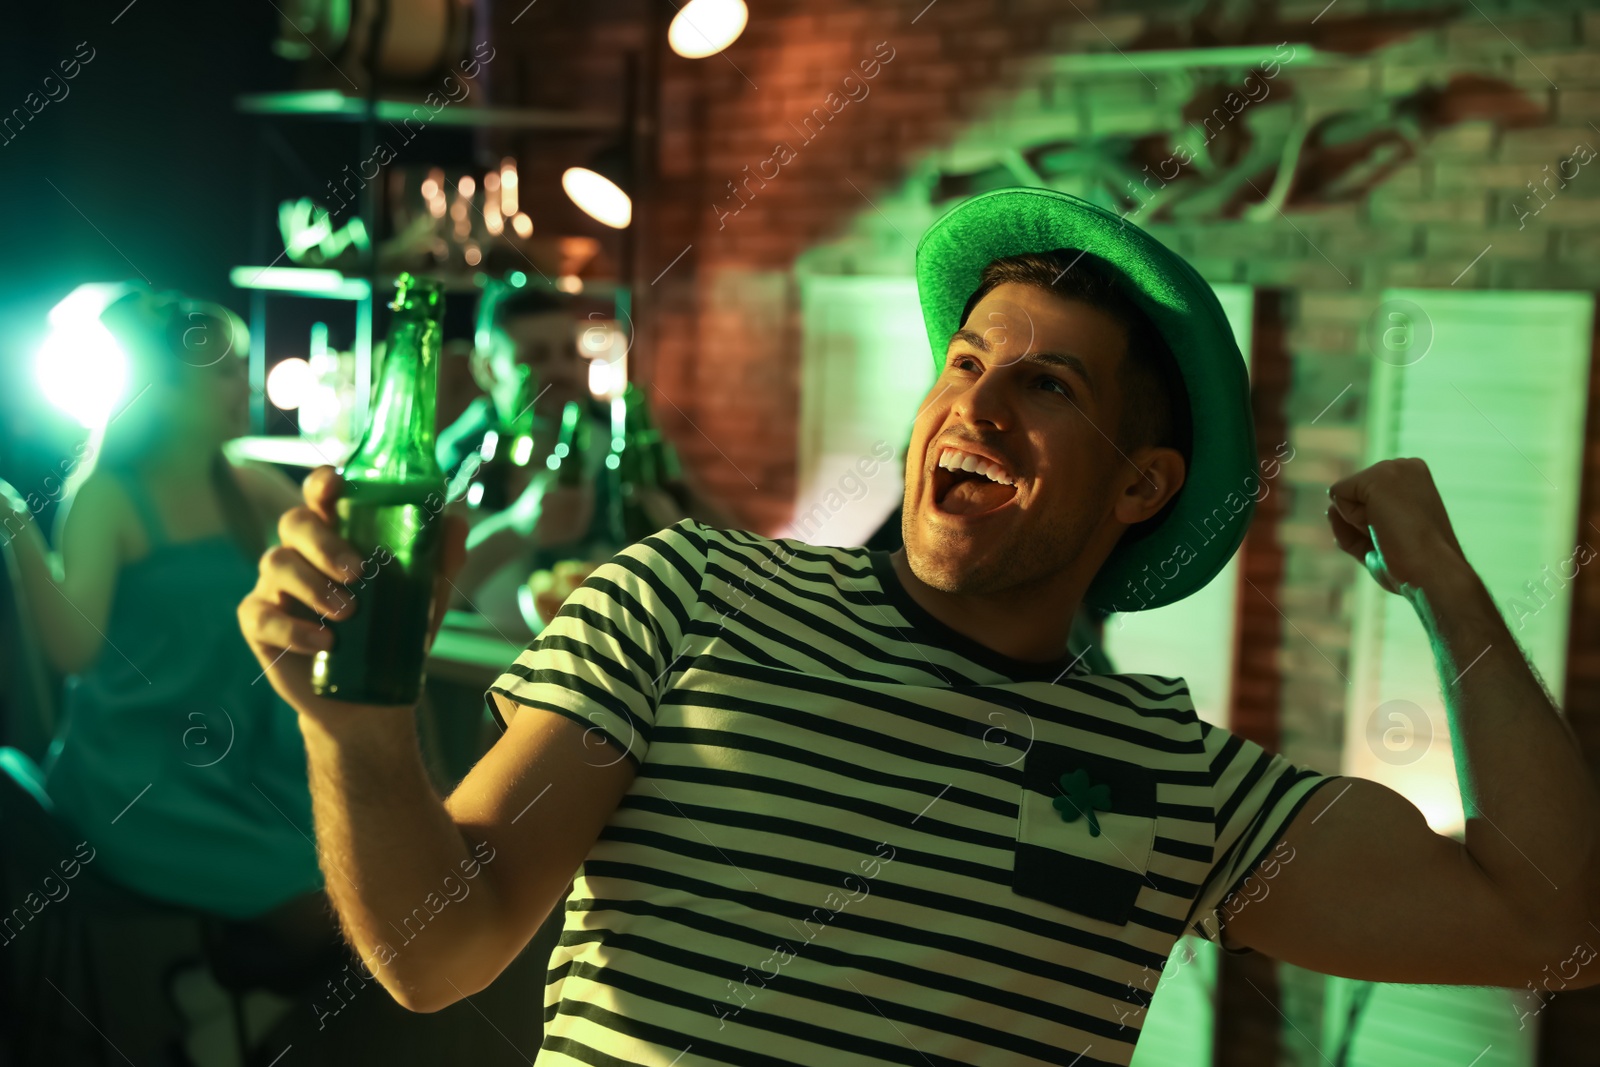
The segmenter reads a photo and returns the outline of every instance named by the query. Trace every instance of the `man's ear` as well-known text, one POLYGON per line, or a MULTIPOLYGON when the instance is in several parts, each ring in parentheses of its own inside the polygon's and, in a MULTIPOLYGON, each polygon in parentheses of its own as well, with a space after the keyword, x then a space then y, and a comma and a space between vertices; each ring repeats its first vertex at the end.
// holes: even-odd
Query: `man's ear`
POLYGON ((1119 522, 1131 526, 1155 516, 1181 488, 1186 478, 1186 468, 1181 453, 1172 448, 1147 446, 1136 451, 1129 457, 1134 469, 1123 468, 1127 473, 1115 507, 1115 515, 1119 522))

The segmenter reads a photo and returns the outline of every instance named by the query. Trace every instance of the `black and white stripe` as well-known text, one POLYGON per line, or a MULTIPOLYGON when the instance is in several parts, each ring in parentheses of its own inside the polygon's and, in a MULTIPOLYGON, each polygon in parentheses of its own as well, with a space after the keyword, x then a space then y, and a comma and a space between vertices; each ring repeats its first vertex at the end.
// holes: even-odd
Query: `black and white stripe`
POLYGON ((1185 928, 1215 936, 1214 909, 1263 858, 1312 791, 1329 780, 1198 719, 1181 678, 1092 674, 1080 663, 1027 664, 999 655, 932 618, 900 588, 887 554, 777 540, 685 520, 629 547, 595 572, 492 688, 522 706, 557 712, 599 730, 639 773, 577 875, 548 978, 542 1064, 608 1064, 1128 1064, 1153 980, 1185 928), (1113 792, 1096 837, 1084 819, 1065 822, 1051 804, 1058 772, 1082 766, 1113 792))

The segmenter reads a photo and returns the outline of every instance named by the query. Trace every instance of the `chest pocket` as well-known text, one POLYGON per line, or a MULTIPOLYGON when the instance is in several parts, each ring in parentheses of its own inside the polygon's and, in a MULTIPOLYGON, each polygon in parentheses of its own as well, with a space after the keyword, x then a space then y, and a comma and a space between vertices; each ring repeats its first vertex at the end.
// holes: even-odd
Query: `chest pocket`
POLYGON ((1024 760, 1012 886, 1014 891, 1104 922, 1122 925, 1131 917, 1140 888, 1145 885, 1156 826, 1156 782, 1152 772, 1135 764, 1035 741, 1024 760), (1093 819, 1101 833, 1093 834, 1089 817, 1068 806, 1066 819, 1055 798, 1066 806, 1069 792, 1093 808, 1093 819), (1110 811, 1094 805, 1089 798, 1109 794, 1110 811), (1087 797, 1073 786, 1073 778, 1082 785, 1084 774, 1092 791, 1087 797))

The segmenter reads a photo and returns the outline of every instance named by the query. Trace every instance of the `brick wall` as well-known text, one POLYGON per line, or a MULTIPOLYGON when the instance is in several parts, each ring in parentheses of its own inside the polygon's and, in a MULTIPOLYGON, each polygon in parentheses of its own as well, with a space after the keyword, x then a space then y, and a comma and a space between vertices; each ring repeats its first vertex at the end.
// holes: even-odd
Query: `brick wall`
MULTIPOLYGON (((1537 193, 1529 186, 1557 171, 1581 141, 1600 149, 1600 14, 1577 5, 1479 2, 1453 11, 1372 0, 1291 0, 1272 9, 1191 3, 1028 0, 903 2, 761 0, 743 37, 724 56, 662 60, 657 207, 645 230, 640 307, 652 342, 636 352, 661 422, 703 484, 751 529, 772 533, 788 519, 794 498, 799 339, 796 271, 910 274, 915 239, 943 208, 929 194, 1016 159, 1053 140, 1164 135, 1163 145, 1206 113, 1193 107, 1206 83, 1239 85, 1252 69, 1171 69, 1150 58, 1149 49, 1312 42, 1324 59, 1282 63, 1269 96, 1249 106, 1207 147, 1216 166, 1241 178, 1168 207, 1128 216, 1185 256, 1212 282, 1245 282, 1280 294, 1286 355, 1280 376, 1258 384, 1262 440, 1288 438, 1297 453, 1246 547, 1243 630, 1236 725, 1314 768, 1338 767, 1356 569, 1333 546, 1323 513, 1326 486, 1361 466, 1370 361, 1362 334, 1384 287, 1600 289, 1600 159, 1537 193), (1297 121, 1321 131, 1281 211, 1253 203, 1271 188, 1273 157, 1256 155, 1297 121), (881 59, 865 97, 846 103, 808 134, 802 124, 874 56, 881 59)), ((498 26, 523 103, 605 105, 616 101, 620 48, 642 41, 639 4, 595 0, 585 4, 506 5, 498 26)), ((584 143, 531 137, 516 145, 537 223, 548 230, 601 233, 566 209, 555 180, 584 143)), ((1576 637, 1600 631, 1600 598, 1591 575, 1579 579, 1568 714, 1589 739, 1600 736, 1600 666, 1576 637)), ((1584 514, 1600 526, 1599 437, 1591 419, 1584 514)), ((1543 1014, 1562 1041, 1597 1040, 1596 1023, 1573 1022, 1559 1001, 1543 1014)), ((1091 195, 1106 183, 1067 174, 1058 186, 1091 195)), ((1263 1026, 1278 1027, 1272 1006, 1256 1000, 1263 1026)))
MULTIPOLYGON (((1600 579, 1588 568, 1582 568, 1572 586, 1573 616, 1569 636, 1565 711, 1592 768, 1600 769, 1600 579)), ((1591 1057, 1600 1041, 1600 986, 1557 995, 1540 1014, 1540 1063, 1546 1067, 1582 1062, 1591 1057)), ((1600 324, 1598 324, 1591 354, 1583 484, 1580 496, 1578 540, 1600 549, 1600 324)))

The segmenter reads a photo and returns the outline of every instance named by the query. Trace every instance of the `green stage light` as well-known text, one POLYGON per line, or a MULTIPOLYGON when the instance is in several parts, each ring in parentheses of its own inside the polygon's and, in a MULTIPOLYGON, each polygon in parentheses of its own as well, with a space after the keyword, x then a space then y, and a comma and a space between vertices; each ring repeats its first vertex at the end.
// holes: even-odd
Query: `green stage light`
POLYGON ((128 283, 87 283, 76 288, 48 312, 50 330, 36 354, 34 363, 35 379, 46 400, 90 430, 102 428, 123 397, 128 373, 126 354, 99 317, 102 310, 131 289, 128 283))

